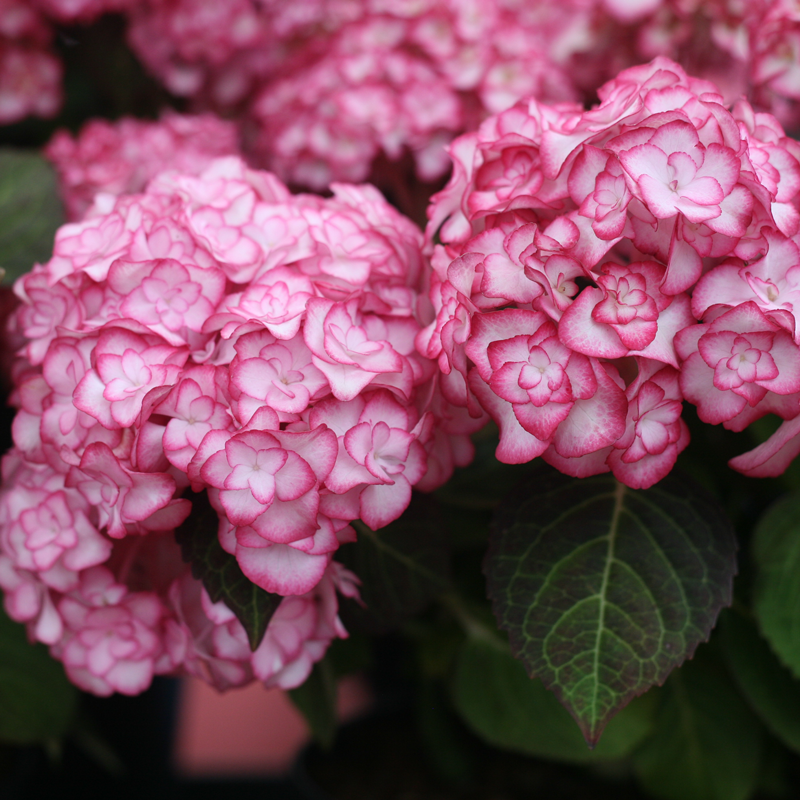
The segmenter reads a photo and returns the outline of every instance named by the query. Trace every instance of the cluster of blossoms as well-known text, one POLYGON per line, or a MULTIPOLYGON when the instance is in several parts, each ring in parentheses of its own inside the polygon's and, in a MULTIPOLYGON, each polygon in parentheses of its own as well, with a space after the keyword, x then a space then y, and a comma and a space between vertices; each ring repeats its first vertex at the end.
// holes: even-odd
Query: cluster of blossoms
POLYGON ((333 637, 345 635, 336 615, 335 589, 354 596, 356 578, 331 559, 341 543, 355 540, 354 519, 376 529, 399 517, 410 501, 411 487, 433 489, 473 455, 467 434, 481 423, 443 401, 435 363, 415 353, 423 263, 421 233, 369 186, 334 186, 334 197, 294 196, 270 173, 250 171, 237 156, 216 160, 198 176, 169 171, 155 178, 141 195, 99 195, 85 217, 58 230, 52 259, 19 280, 15 289, 22 303, 13 321, 24 342, 15 371, 14 449, 4 458, 4 490, 0 503, 0 579, 8 612, 62 660, 75 683, 97 693, 141 691, 153 675, 183 667, 224 687, 256 678, 285 687, 300 684, 333 637), (218 514, 218 540, 252 582, 283 598, 260 647, 251 655, 243 627, 223 605, 214 605, 180 560, 172 533, 192 511, 191 492, 204 494, 218 514))
POLYGON ((499 460, 518 464, 540 456, 567 474, 581 477, 608 471, 633 488, 647 488, 668 473, 689 438, 681 413, 684 398, 695 404, 702 421, 739 431, 764 414, 776 414, 786 422, 764 446, 733 461, 734 467, 753 475, 778 474, 800 449, 800 334, 793 306, 800 273, 798 194, 800 190, 800 145, 785 136, 775 118, 740 101, 729 111, 713 84, 690 77, 676 64, 662 58, 624 72, 600 89, 600 104, 587 111, 569 104, 548 106, 531 99, 488 119, 478 130, 453 142, 454 175, 430 207, 429 239, 440 237, 433 254, 435 320, 417 337, 419 351, 439 360, 446 399, 476 415, 485 409, 500 426, 499 460))
POLYGON ((108 12, 122 12, 134 4, 137 0, 0 0, 0 125, 16 122, 30 115, 50 117, 56 114, 62 104, 62 65, 53 48, 55 26, 62 24, 87 24, 108 12))
POLYGON ((660 55, 678 59, 695 74, 719 82, 727 102, 747 93, 759 108, 776 113, 784 124, 800 123, 800 74, 796 56, 800 49, 800 21, 794 0, 715 0, 566 0, 560 3, 507 0, 424 0, 388 3, 383 0, 314 0, 297 9, 270 0, 211 3, 206 0, 175 0, 169 3, 149 1, 132 7, 129 42, 142 61, 176 94, 192 97, 199 106, 240 111, 259 161, 286 180, 321 190, 332 180, 364 180, 378 154, 395 161, 406 149, 414 155, 418 176, 426 181, 440 177, 448 166, 441 147, 458 133, 475 127, 487 114, 500 112, 528 95, 544 101, 591 99, 599 85, 622 69, 660 55))
POLYGON ((81 219, 99 192, 117 195, 142 192, 153 177, 168 169, 187 174, 198 175, 217 157, 239 153, 236 126, 210 114, 191 116, 165 112, 159 121, 153 122, 127 117, 115 122, 99 119, 88 121, 75 138, 63 128, 55 134, 44 150, 44 154, 53 164, 58 174, 59 188, 68 218, 73 221, 81 219))
MULTIPOLYGON (((715 82, 727 102, 733 102, 744 94, 760 110, 770 111, 785 127, 796 128, 800 123, 800 69, 797 62, 800 49, 800 11, 795 0, 711 0, 604 0, 612 16, 630 25, 627 36, 608 28, 606 21, 600 44, 591 46, 585 66, 605 70, 600 75, 609 79, 608 64, 621 68, 619 50, 622 39, 628 41, 627 66, 662 55, 678 61, 692 74, 715 82)), ((582 75, 585 87, 589 88, 596 78, 589 72, 582 75)))
POLYGON ((52 31, 43 16, 24 0, 0 0, 0 124, 12 123, 31 115, 47 117, 56 113, 61 103, 61 87, 62 71, 60 62, 50 50, 52 31))
POLYGON ((54 24, 87 24, 108 11, 126 15, 128 43, 139 59, 174 95, 191 99, 192 108, 235 115, 258 162, 287 181, 321 190, 332 180, 366 180, 376 156, 396 160, 407 151, 413 155, 419 179, 432 180, 444 175, 448 164, 443 148, 453 137, 529 95, 547 101, 592 99, 598 86, 622 69, 660 55, 677 59, 696 75, 718 82, 728 103, 745 93, 758 109, 773 112, 785 126, 800 124, 800 17, 795 0, 575 0, 522 2, 515 0, 306 0, 298 8, 271 0, 81 0, 2 0, 0 43, 0 122, 16 120, 30 113, 50 116, 59 106, 60 64, 49 48, 54 24))
POLYGON ((449 166, 443 146, 457 134, 476 126, 488 113, 503 110, 521 98, 534 95, 544 100, 578 99, 571 80, 555 55, 560 42, 566 50, 579 22, 566 8, 550 3, 521 4, 507 0, 466 1, 442 0, 392 4, 377 0, 365 0, 357 18, 340 20, 325 38, 319 37, 319 21, 296 45, 278 77, 268 83, 256 97, 248 113, 258 128, 253 147, 269 168, 291 180, 320 189, 332 179, 362 180, 368 176, 371 162, 379 153, 396 161, 406 149, 413 154, 418 177, 428 181, 442 176, 449 166))

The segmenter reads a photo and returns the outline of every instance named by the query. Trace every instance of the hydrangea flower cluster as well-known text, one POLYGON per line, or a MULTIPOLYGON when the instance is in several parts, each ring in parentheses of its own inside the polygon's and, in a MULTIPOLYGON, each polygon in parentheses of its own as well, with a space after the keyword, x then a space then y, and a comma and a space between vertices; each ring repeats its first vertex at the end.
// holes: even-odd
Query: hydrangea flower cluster
POLYGON ((56 113, 62 102, 61 89, 62 70, 60 62, 50 50, 52 32, 44 17, 23 0, 0 0, 0 124, 10 124, 31 115, 47 117, 56 113))
POLYGON ((217 157, 238 153, 238 136, 236 126, 211 114, 191 116, 167 112, 156 123, 127 117, 115 122, 99 119, 89 120, 75 138, 65 129, 59 130, 44 149, 44 154, 53 163, 58 175, 60 191, 69 220, 79 220, 93 202, 96 194, 101 192, 116 195, 142 192, 149 181, 159 173, 168 169, 187 174, 199 174, 217 157))
POLYGON ((531 99, 488 119, 477 131, 453 142, 454 176, 430 207, 429 241, 440 237, 433 254, 435 318, 416 339, 421 352, 440 361, 445 397, 476 415, 485 409, 500 426, 499 460, 523 463, 539 456, 569 475, 581 477, 608 471, 633 488, 647 488, 667 474, 689 438, 681 413, 684 398, 696 404, 701 420, 739 431, 766 413, 787 420, 766 446, 734 460, 733 466, 751 474, 777 474, 800 448, 797 434, 800 416, 800 338, 794 310, 795 274, 800 268, 799 232, 800 148, 768 113, 756 113, 742 100, 729 111, 713 84, 687 76, 679 65, 662 58, 624 72, 600 89, 600 104, 587 111, 568 104, 548 106, 531 99))
POLYGON ((92 692, 140 691, 154 674, 183 667, 225 686, 256 677, 285 687, 299 684, 332 637, 345 635, 336 615, 335 589, 354 596, 356 578, 331 560, 340 543, 354 541, 353 519, 376 529, 399 517, 410 501, 411 488, 433 489, 473 455, 468 436, 477 423, 446 404, 439 391, 436 365, 415 351, 423 264, 421 232, 369 186, 333 186, 334 197, 294 196, 271 174, 249 170, 237 156, 216 160, 198 176, 169 171, 155 178, 141 195, 100 195, 82 221, 64 225, 56 235, 53 258, 19 280, 15 289, 22 302, 13 322, 25 341, 14 373, 18 411, 12 427, 15 447, 4 461, 5 488, 0 503, 0 580, 9 613, 64 662, 73 681, 92 692), (284 597, 259 649, 251 655, 241 626, 224 606, 212 604, 178 558, 172 532, 191 513, 191 492, 205 492, 219 516, 219 541, 253 583, 284 597))
POLYGON ((4 33, 0 28, 0 122, 17 120, 28 114, 52 115, 60 104, 60 64, 49 48, 54 24, 88 24, 106 11, 125 14, 128 42, 139 59, 174 95, 190 98, 194 110, 213 110, 237 117, 254 156, 284 180, 316 189, 324 189, 331 180, 364 181, 376 156, 397 160, 404 152, 412 153, 419 179, 432 181, 445 173, 448 164, 442 145, 527 95, 544 101, 592 99, 598 86, 624 68, 661 55, 679 60, 694 74, 716 81, 728 103, 745 93, 758 109, 773 112, 784 125, 800 125, 800 76, 796 56, 800 47, 800 21, 794 0, 713 0, 569 0, 520 3, 516 0, 426 0, 388 3, 384 0, 306 0, 299 9, 271 0, 36 0, 3 0, 4 33))
POLYGON ((800 77, 796 65, 798 22, 795 4, 789 0, 690 2, 681 0, 572 0, 521 4, 512 0, 426 0, 404 3, 367 0, 345 3, 316 0, 298 10, 275 2, 217 4, 202 0, 174 0, 169 3, 142 2, 132 9, 129 41, 141 59, 176 94, 193 97, 198 104, 243 112, 251 143, 262 163, 286 180, 320 190, 331 180, 364 180, 379 154, 396 161, 406 149, 413 154, 419 178, 433 180, 447 170, 441 147, 455 135, 476 126, 488 113, 498 113, 528 95, 546 101, 591 99, 600 84, 624 68, 659 55, 678 59, 699 75, 719 82, 727 102, 747 92, 760 108, 777 113, 784 124, 797 124, 800 77))
POLYGON ((575 33, 576 19, 565 9, 549 4, 520 4, 505 0, 426 2, 395 4, 368 0, 356 20, 343 20, 325 40, 314 42, 313 33, 294 48, 294 57, 282 66, 282 75, 268 83, 256 98, 250 113, 260 130, 254 146, 267 165, 286 179, 321 189, 332 179, 363 180, 368 176, 372 160, 380 154, 397 161, 405 149, 413 153, 418 177, 428 181, 442 176, 449 165, 443 147, 455 135, 476 125, 488 113, 502 110, 526 95, 535 95, 545 100, 576 99, 573 83, 554 56, 553 39, 566 44, 575 33))
POLYGON ((41 117, 53 117, 61 107, 63 67, 52 46, 56 24, 90 23, 106 12, 121 12, 133 4, 136 0, 0 0, 0 124, 14 123, 30 115, 41 117))
POLYGON ((199 98, 217 108, 230 108, 241 102, 269 77, 279 65, 283 54, 280 45, 271 34, 269 16, 262 3, 251 0, 231 0, 221 3, 208 0, 139 0, 130 8, 129 16, 128 40, 132 49, 152 73, 158 76, 170 92, 179 96, 199 98))
MULTIPOLYGON (((711 2, 676 0, 606 0, 605 4, 613 17, 631 26, 627 36, 603 23, 600 39, 605 44, 594 44, 584 67, 607 69, 609 64, 623 66, 612 54, 625 39, 632 45, 626 58, 628 66, 663 55, 680 62, 693 74, 714 81, 729 104, 745 94, 758 109, 772 112, 784 126, 795 128, 800 122, 800 73, 797 66, 800 15, 794 0, 755 0, 743 3, 736 0, 715 0, 711 2)), ((583 84, 589 86, 597 79, 589 72, 583 72, 583 84)), ((605 77, 612 77, 608 72, 600 72, 605 77)))

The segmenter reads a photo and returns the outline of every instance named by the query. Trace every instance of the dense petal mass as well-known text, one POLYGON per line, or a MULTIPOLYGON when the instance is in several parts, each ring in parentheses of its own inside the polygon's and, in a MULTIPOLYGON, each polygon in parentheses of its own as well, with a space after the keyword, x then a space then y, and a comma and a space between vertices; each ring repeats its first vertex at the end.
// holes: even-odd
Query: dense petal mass
POLYGON ((586 110, 528 99, 487 119, 477 130, 453 142, 454 172, 448 186, 433 198, 427 233, 434 271, 430 296, 436 317, 417 342, 421 352, 438 358, 448 399, 474 417, 484 409, 501 428, 497 458, 518 464, 540 456, 569 475, 585 476, 608 471, 633 488, 646 488, 665 476, 688 441, 688 429, 680 418, 683 398, 697 405, 701 420, 739 430, 769 412, 788 420, 800 413, 800 335, 794 310, 800 263, 797 240, 798 150, 774 119, 740 101, 730 108, 714 85, 688 76, 679 65, 660 57, 651 63, 625 70, 599 90, 600 104, 586 110))
MULTIPOLYGON (((129 173, 96 200, 86 216, 59 229, 53 258, 20 280, 14 328, 20 334, 13 449, 3 461, 4 488, 0 494, 0 582, 9 612, 62 661, 72 682, 95 694, 141 693, 156 675, 184 670, 224 688, 256 680, 289 689, 302 682, 333 638, 347 636, 337 616, 336 592, 357 597, 357 579, 333 560, 339 546, 356 538, 350 522, 359 518, 375 530, 398 518, 409 505, 413 485, 433 490, 473 456, 467 437, 486 417, 464 418, 443 396, 435 363, 414 350, 425 318, 422 234, 370 187, 337 186, 333 198, 291 194, 272 174, 252 171, 235 156, 211 161, 201 152, 184 152, 185 171, 179 158, 137 194, 125 194, 129 173), (222 551, 251 582, 282 599, 260 646, 252 652, 244 626, 222 602, 212 603, 181 557, 173 532, 206 504, 222 551)), ((129 126, 124 135, 150 136, 152 128, 129 126)), ((75 187, 74 214, 90 189, 75 187)), ((163 124, 180 127, 179 118, 169 116, 163 124)))

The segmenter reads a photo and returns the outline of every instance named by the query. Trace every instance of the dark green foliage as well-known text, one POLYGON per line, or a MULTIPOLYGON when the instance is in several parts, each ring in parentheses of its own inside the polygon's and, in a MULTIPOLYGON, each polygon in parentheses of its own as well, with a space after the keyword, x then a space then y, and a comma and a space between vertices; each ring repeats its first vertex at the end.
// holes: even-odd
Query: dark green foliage
POLYGON ((487 741, 502 748, 540 757, 570 762, 585 762, 626 756, 650 731, 655 703, 649 695, 631 704, 610 723, 602 740, 593 751, 588 749, 578 728, 554 695, 546 689, 540 681, 528 677, 522 664, 511 656, 507 646, 488 639, 470 638, 465 643, 458 657, 453 685, 453 699, 457 709, 472 730, 487 741))
POLYGON ((707 639, 721 608, 731 602, 732 580, 736 570, 734 533, 721 508, 700 486, 673 474, 649 490, 633 491, 607 475, 577 480, 552 470, 541 470, 504 502, 495 518, 485 565, 489 595, 500 627, 509 633, 512 652, 523 662, 530 675, 541 678, 573 715, 591 746, 596 743, 609 719, 635 696, 664 681, 668 674, 694 652, 698 643, 707 639))
POLYGON ((347 619, 365 631, 380 633, 395 628, 425 608, 436 597, 449 588, 449 558, 446 532, 434 502, 428 497, 415 495, 409 508, 400 519, 375 532, 361 524, 356 524, 359 538, 357 544, 342 548, 336 556, 362 580, 361 597, 364 605, 360 608, 349 607, 347 619))
POLYGON ((763 730, 717 659, 705 652, 673 674, 661 692, 661 701, 656 717, 655 732, 634 755, 634 767, 641 782, 650 795, 665 800, 745 800, 755 790, 760 770, 763 730))
POLYGON ((64 213, 58 194, 55 173, 47 160, 39 153, 6 147, 0 149, 0 266, 5 272, 4 283, 9 284, 22 274, 28 272, 36 262, 43 262, 51 258, 55 231, 64 221, 64 213))
POLYGON ((795 677, 800 678, 800 492, 794 492, 785 496, 771 506, 758 522, 753 541, 753 552, 757 570, 754 588, 753 607, 762 632, 781 661, 791 670, 795 677))
POLYGON ((800 681, 794 678, 788 670, 780 664, 766 642, 759 634, 753 621, 730 609, 723 613, 721 627, 721 641, 727 663, 738 687, 750 705, 771 732, 790 748, 800 753, 800 681))
POLYGON ((27 744, 43 742, 63 736, 72 720, 78 693, 66 676, 62 665, 50 656, 46 647, 40 644, 33 645, 28 641, 24 626, 12 621, 0 608, 0 740, 17 744, 27 744))

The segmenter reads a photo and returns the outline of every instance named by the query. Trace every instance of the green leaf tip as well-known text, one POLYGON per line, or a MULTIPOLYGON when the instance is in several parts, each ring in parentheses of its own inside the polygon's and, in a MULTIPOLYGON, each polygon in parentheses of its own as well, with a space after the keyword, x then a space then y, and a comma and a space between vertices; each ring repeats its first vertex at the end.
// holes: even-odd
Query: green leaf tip
POLYGON ((255 651, 262 641, 271 618, 283 598, 278 595, 266 591, 255 584, 244 575, 234 556, 224 551, 218 540, 219 517, 204 492, 192 496, 192 510, 189 516, 175 532, 175 537, 181 548, 184 561, 191 564, 193 577, 201 581, 213 602, 223 601, 237 617, 246 630, 251 650, 255 651))
POLYGON ((549 469, 536 473, 503 503, 495 517, 484 567, 488 591, 499 627, 508 632, 513 654, 558 697, 579 725, 590 748, 596 744, 609 720, 632 699, 655 684, 662 684, 670 672, 692 654, 699 643, 707 639, 721 609, 731 603, 736 545, 733 529, 717 502, 700 486, 674 473, 648 490, 631 490, 606 474, 578 480, 549 469))

